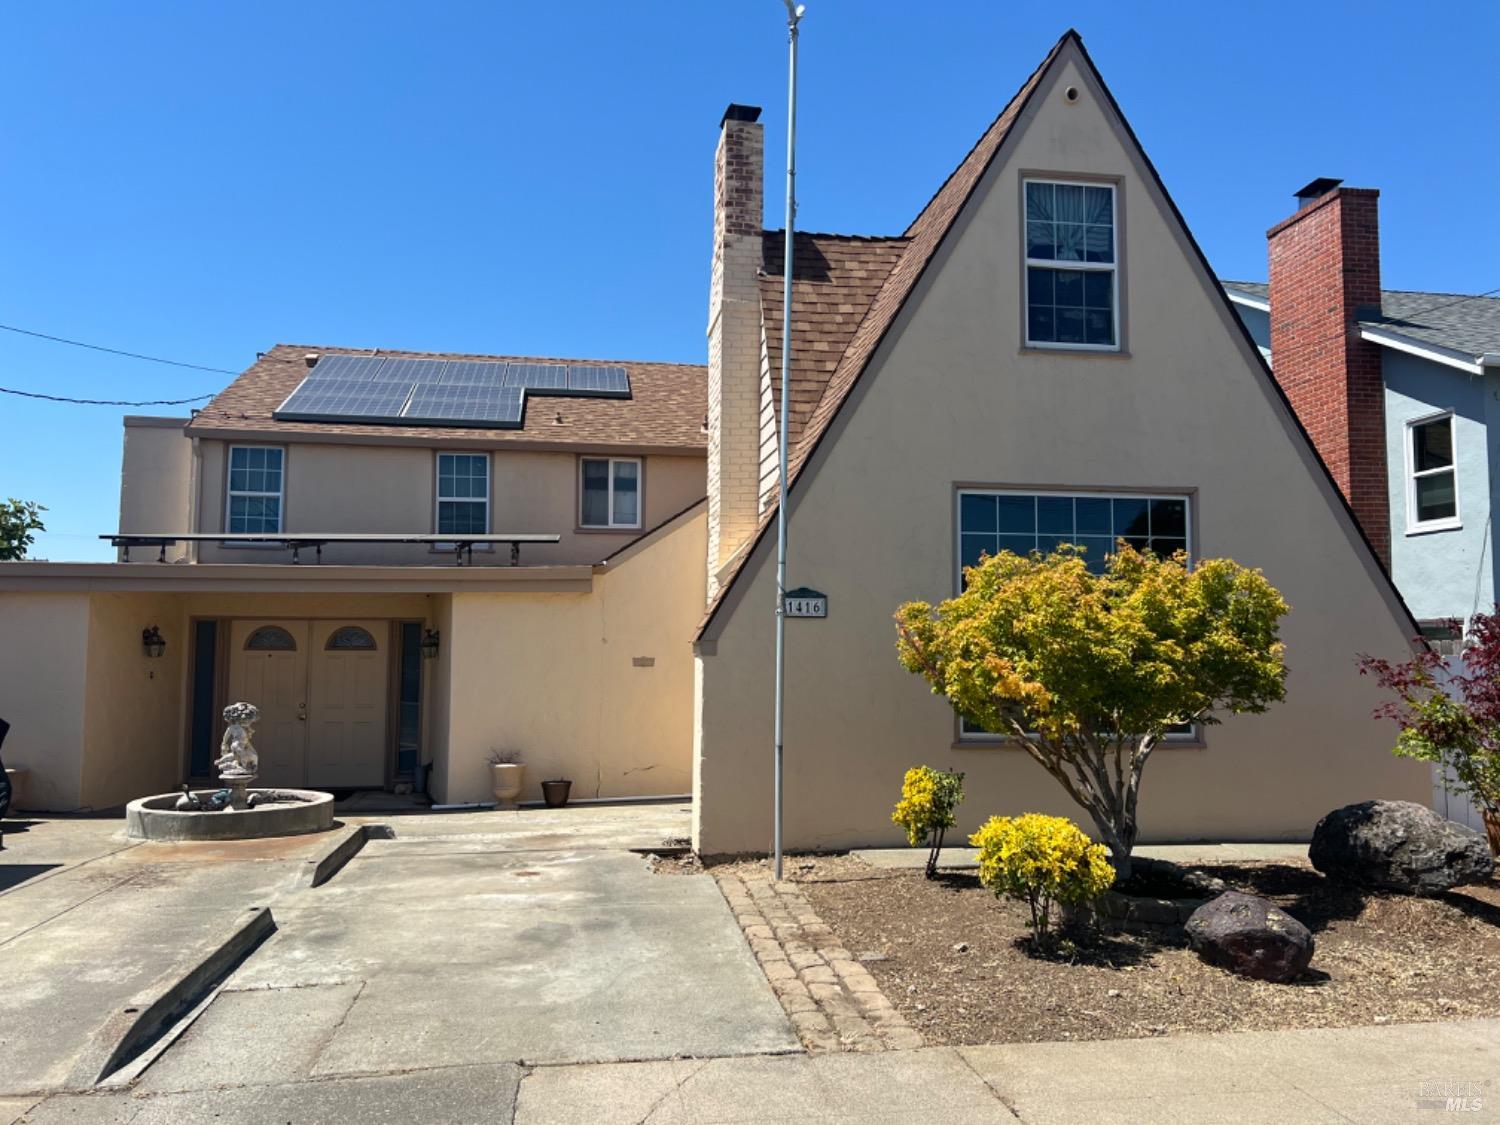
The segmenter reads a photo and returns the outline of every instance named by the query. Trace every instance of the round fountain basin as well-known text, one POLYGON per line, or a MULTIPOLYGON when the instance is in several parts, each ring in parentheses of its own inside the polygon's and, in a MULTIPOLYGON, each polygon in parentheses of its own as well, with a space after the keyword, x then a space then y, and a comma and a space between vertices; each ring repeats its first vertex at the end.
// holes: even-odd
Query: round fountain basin
MULTIPOLYGON (((256 839, 312 833, 333 828, 333 795, 325 792, 295 789, 248 789, 248 795, 259 794, 261 803, 247 809, 224 809, 216 811, 178 811, 175 806, 182 793, 161 794, 138 799, 127 804, 127 835, 134 838, 165 841, 256 839)), ((216 790, 202 790, 195 793, 205 803, 216 790)))

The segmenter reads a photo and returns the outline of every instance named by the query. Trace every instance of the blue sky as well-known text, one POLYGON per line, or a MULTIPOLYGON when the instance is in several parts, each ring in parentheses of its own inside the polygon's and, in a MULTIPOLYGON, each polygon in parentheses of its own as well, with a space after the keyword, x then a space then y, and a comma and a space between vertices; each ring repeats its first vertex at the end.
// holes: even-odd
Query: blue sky
MULTIPOLYGON (((778 0, 510 3, 196 2, 6 4, 0 21, 0 324, 238 371, 275 342, 701 362, 709 261, 712 151, 723 106, 735 100, 766 107, 770 225, 779 225, 785 105, 784 11, 778 0)), ((1290 210, 1292 190, 1320 174, 1382 189, 1383 267, 1386 287, 1477 293, 1500 286, 1495 88, 1478 59, 1500 31, 1500 7, 1492 3, 1398 4, 895 3, 884 0, 807 0, 799 129, 800 227, 852 233, 899 232, 1067 26, 1076 26, 1219 274, 1264 279, 1264 230, 1290 210)), ((36 403, 0 395, 0 491, 50 507, 37 557, 107 558, 94 536, 116 527, 122 409, 36 403)), ((90 398, 175 399, 218 389, 228 377, 143 363, 0 332, 0 386, 90 398)))

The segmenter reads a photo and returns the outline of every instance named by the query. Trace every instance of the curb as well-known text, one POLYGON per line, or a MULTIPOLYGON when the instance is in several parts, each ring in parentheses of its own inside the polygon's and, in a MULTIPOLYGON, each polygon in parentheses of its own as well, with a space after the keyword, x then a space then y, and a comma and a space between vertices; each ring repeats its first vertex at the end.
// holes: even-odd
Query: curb
POLYGON ((329 881, 372 839, 395 839, 395 831, 387 824, 364 824, 351 827, 338 838, 327 845, 317 854, 306 860, 303 871, 299 876, 299 885, 308 888, 315 888, 329 881))
POLYGON ((128 1006, 108 1019, 96 1033, 74 1067, 65 1086, 70 1089, 90 1089, 146 1051, 171 1025, 193 1008, 277 929, 269 907, 252 908, 227 939, 204 946, 181 966, 166 973, 133 997, 128 1006))

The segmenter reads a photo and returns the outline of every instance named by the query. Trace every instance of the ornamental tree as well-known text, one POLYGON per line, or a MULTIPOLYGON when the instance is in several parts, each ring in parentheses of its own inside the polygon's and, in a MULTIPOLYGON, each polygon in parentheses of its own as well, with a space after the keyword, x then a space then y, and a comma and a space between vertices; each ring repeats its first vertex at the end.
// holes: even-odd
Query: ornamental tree
POLYGON ((0 561, 14 561, 24 559, 27 551, 34 540, 34 532, 45 530, 40 514, 48 509, 32 501, 23 501, 12 498, 0 504, 0 561))
POLYGON ((924 765, 910 768, 903 778, 902 797, 892 814, 892 821, 905 829, 910 844, 914 847, 927 840, 929 852, 924 873, 929 880, 936 877, 939 856, 946 830, 955 825, 955 809, 963 798, 963 773, 937 770, 924 765))
POLYGON ((1500 615, 1478 614, 1472 619, 1461 660, 1449 667, 1442 656, 1425 647, 1409 660, 1399 663, 1363 655, 1360 662, 1361 674, 1371 675, 1396 698, 1377 707, 1376 717, 1393 720, 1400 728, 1394 750, 1396 754, 1440 765, 1446 769, 1452 788, 1467 795, 1483 809, 1487 820, 1500 819, 1500 615))
POLYGON ((1050 555, 1001 553, 965 570, 965 591, 935 607, 920 601, 901 606, 896 615, 900 661, 973 722, 1014 739, 1089 814, 1123 881, 1130 875, 1130 855, 1137 837, 1137 803, 1143 768, 1168 731, 1179 724, 1216 724, 1223 713, 1261 712, 1284 696, 1285 665, 1277 628, 1289 606, 1261 573, 1226 559, 1201 560, 1190 568, 1184 554, 1162 559, 1120 543, 1101 574, 1091 573, 1078 547, 1065 546, 1050 555))

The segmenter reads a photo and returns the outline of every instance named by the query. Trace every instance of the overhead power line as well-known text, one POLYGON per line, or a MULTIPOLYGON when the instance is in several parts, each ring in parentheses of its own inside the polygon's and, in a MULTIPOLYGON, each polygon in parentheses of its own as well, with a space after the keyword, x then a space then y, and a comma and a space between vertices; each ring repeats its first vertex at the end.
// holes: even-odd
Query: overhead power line
POLYGON ((202 401, 213 397, 212 393, 203 394, 187 398, 171 400, 141 400, 137 401, 89 399, 53 395, 26 391, 0 386, 0 393, 27 398, 67 404, 103 406, 122 406, 126 407, 186 405, 202 401))
POLYGON ((231 370, 173 360, 74 340, 0 323, 0 330, 63 344, 130 358, 182 368, 220 374, 235 375, 240 373, 231 370))

